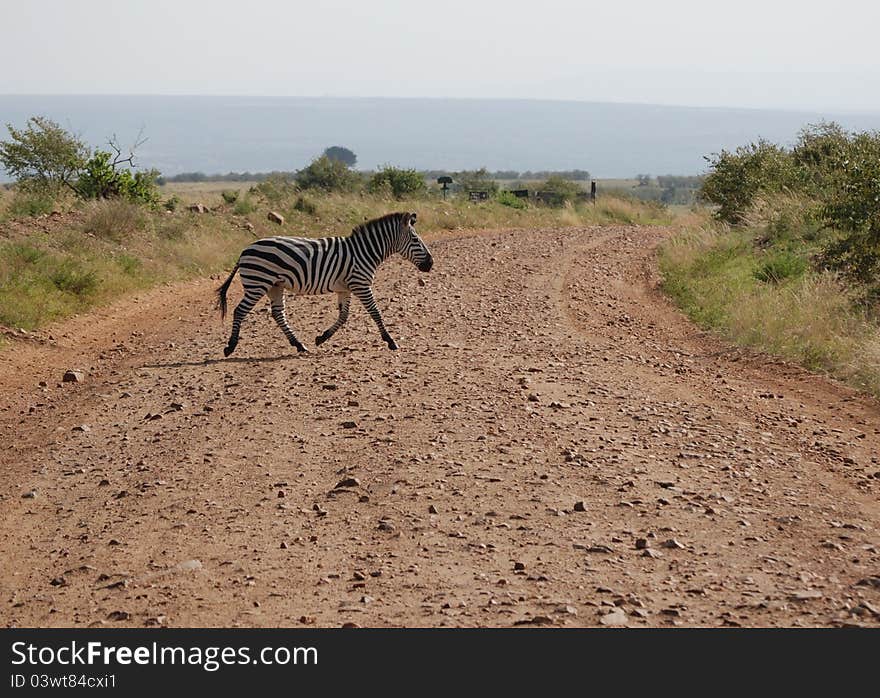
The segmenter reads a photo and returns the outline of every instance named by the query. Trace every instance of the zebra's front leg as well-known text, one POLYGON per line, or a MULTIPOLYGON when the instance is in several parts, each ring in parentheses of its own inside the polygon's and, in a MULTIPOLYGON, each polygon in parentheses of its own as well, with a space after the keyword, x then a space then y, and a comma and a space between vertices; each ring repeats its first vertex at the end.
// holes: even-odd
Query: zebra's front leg
POLYGON ((351 289, 352 292, 364 306, 376 324, 380 332, 382 338, 387 344, 389 349, 394 350, 398 349, 398 346, 385 327, 381 314, 376 304, 371 287, 367 286, 358 286, 351 289))
POLYGON ((351 296, 349 291, 337 292, 338 300, 338 309, 339 313, 337 319, 332 326, 320 335, 316 337, 315 342, 318 346, 330 339, 346 322, 349 316, 350 302, 351 296))
POLYGON ((282 286, 276 285, 269 290, 269 294, 271 301, 271 309, 272 315, 278 325, 284 333, 291 345, 295 347, 299 353, 307 351, 292 331, 287 322, 285 310, 285 300, 282 286))

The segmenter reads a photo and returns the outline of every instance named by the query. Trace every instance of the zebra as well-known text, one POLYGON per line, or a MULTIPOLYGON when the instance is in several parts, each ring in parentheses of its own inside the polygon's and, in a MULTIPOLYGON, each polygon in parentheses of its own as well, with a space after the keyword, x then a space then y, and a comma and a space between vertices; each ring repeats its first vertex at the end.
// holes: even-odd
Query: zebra
POLYGON ((338 317, 331 327, 315 338, 315 345, 321 345, 328 340, 347 322, 352 294, 360 301, 373 319, 389 349, 396 350, 398 346, 386 328, 372 292, 372 285, 377 266, 397 252, 423 272, 429 272, 433 265, 432 255, 415 231, 416 213, 400 212, 385 215, 355 227, 348 237, 305 238, 276 236, 257 240, 243 250, 229 277, 216 291, 222 321, 227 313, 227 290, 238 272, 246 294, 234 310, 231 334, 223 355, 229 357, 238 345, 240 328, 243 320, 265 294, 270 297, 272 315, 290 343, 299 352, 307 351, 289 326, 286 319, 284 290, 289 290, 298 295, 336 292, 338 303, 338 317))

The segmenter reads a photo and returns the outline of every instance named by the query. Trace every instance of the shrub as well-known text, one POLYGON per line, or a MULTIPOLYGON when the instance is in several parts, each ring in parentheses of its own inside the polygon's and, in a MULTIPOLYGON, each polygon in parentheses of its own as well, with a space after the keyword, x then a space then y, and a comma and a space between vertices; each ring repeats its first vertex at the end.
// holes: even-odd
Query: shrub
POLYGON ((558 176, 552 176, 539 186, 539 190, 551 195, 547 203, 556 206, 561 206, 566 203, 574 201, 579 193, 583 192, 580 186, 574 182, 570 181, 558 176))
POLYGON ((94 203, 88 211, 83 228, 84 232, 92 234, 101 239, 120 241, 145 228, 148 220, 144 210, 133 202, 122 200, 108 200, 94 203))
POLYGON ((264 180, 251 188, 249 193, 253 195, 261 196, 269 202, 274 203, 287 199, 297 192, 297 186, 288 176, 281 174, 272 174, 264 180))
POLYGON ((704 179, 700 192, 702 199, 718 206, 715 216, 720 220, 730 224, 739 224, 760 192, 779 192, 795 183, 796 172, 791 155, 782 148, 763 140, 738 148, 733 152, 724 151, 707 158, 711 171, 704 179))
POLYGON ((504 190, 498 192, 496 196, 496 201, 505 206, 520 210, 528 208, 527 202, 524 200, 515 196, 511 191, 504 190))
POLYGON ((239 198, 236 202, 233 210, 236 215, 246 215, 254 212, 257 208, 249 193, 244 196, 239 198))
POLYGON ((828 224, 844 234, 826 247, 825 261, 835 268, 844 270, 852 279, 880 288, 880 205, 880 132, 858 134, 849 139, 846 150, 838 154, 835 161, 839 176, 839 186, 834 189, 821 213, 828 224))
POLYGON ((294 204, 293 208, 298 211, 305 213, 308 215, 315 215, 317 212, 317 206, 310 200, 302 196, 299 196, 294 204))
POLYGON ((455 173, 454 179, 461 191, 488 191, 490 196, 495 195, 499 189, 497 182, 491 176, 485 167, 475 170, 466 170, 455 173))
POLYGON ((98 287, 98 278, 94 271, 83 269, 80 264, 72 260, 64 260, 50 275, 50 279, 58 290, 72 294, 82 298, 92 294, 98 287))
POLYGON ((299 171, 296 176, 296 183, 302 189, 318 189, 330 192, 346 192, 355 190, 360 182, 359 177, 346 164, 323 155, 312 161, 309 166, 299 171))
POLYGON ((402 169, 391 166, 386 166, 372 176, 368 184, 369 191, 376 193, 388 193, 399 199, 409 195, 421 194, 427 189, 423 176, 417 171, 413 169, 402 169))
POLYGON ((783 250, 770 255, 753 273, 754 277, 760 281, 772 283, 779 283, 787 279, 801 277, 807 269, 807 262, 804 257, 788 250, 783 250))
POLYGON ((170 197, 163 202, 163 206, 167 211, 174 212, 177 208, 180 202, 180 198, 175 194, 170 197))
POLYGON ((46 191, 41 192, 35 191, 18 191, 12 198, 7 208, 8 215, 16 217, 33 217, 50 213, 54 208, 55 203, 53 197, 46 191))
POLYGON ((239 192, 236 190, 224 190, 221 192, 221 196, 226 204, 235 204, 238 200, 239 196, 239 192))
POLYGON ((156 181, 159 173, 155 170, 133 172, 127 168, 119 168, 117 159, 108 152, 97 150, 85 164, 76 184, 77 191, 82 198, 95 199, 124 198, 133 201, 153 205, 158 203, 159 197, 156 181))

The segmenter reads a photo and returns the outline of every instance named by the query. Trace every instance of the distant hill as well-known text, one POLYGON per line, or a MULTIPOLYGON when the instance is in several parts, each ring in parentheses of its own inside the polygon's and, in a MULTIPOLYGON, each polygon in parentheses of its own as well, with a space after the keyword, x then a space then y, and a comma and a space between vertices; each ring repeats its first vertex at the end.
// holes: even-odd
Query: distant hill
POLYGON ((302 167, 329 145, 343 145, 358 154, 358 168, 365 169, 387 164, 425 169, 465 169, 485 166, 491 170, 553 170, 586 169, 599 178, 630 177, 637 173, 694 175, 705 170, 703 156, 762 137, 782 144, 791 142, 802 125, 830 118, 851 129, 880 129, 880 114, 844 114, 553 101, 353 98, 114 96, 0 96, 0 123, 22 124, 31 115, 47 115, 96 146, 115 132, 122 142, 132 142, 141 128, 149 140, 139 151, 138 164, 172 175, 186 171, 208 172, 294 170, 302 167))

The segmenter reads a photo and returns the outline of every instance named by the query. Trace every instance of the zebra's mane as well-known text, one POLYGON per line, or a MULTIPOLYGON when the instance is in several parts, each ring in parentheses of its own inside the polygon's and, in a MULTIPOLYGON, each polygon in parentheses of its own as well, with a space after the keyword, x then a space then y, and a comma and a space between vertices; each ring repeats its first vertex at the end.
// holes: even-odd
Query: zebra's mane
MULTIPOLYGON (((386 230, 384 224, 389 223, 399 224, 400 220, 412 215, 406 212, 394 212, 368 221, 353 228, 351 235, 367 235, 386 230)), ((396 230, 396 226, 392 229, 396 230)))

